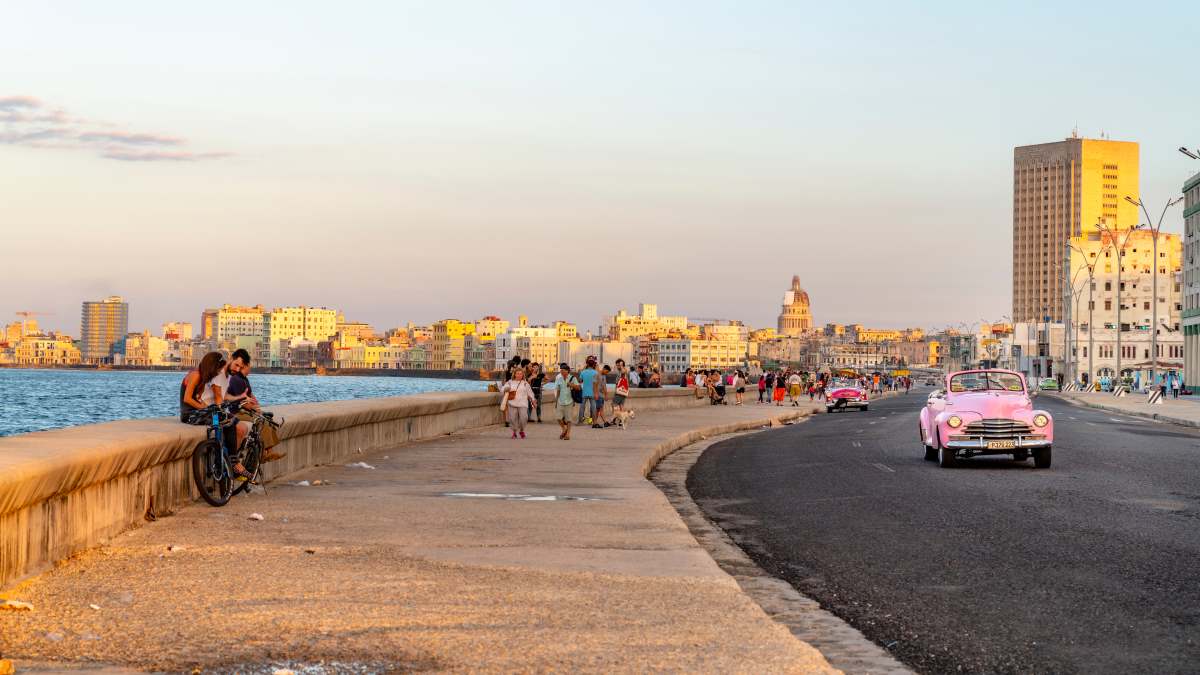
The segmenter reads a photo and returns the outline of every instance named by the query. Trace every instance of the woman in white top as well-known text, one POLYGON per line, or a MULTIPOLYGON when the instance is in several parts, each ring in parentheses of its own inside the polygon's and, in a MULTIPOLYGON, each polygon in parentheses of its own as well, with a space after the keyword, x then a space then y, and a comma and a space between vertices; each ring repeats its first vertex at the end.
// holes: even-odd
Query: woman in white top
POLYGON ((512 379, 505 383, 501 390, 502 397, 506 400, 506 418, 513 431, 512 438, 525 438, 525 427, 528 420, 529 407, 534 400, 533 391, 525 377, 524 369, 518 368, 512 372, 512 379))

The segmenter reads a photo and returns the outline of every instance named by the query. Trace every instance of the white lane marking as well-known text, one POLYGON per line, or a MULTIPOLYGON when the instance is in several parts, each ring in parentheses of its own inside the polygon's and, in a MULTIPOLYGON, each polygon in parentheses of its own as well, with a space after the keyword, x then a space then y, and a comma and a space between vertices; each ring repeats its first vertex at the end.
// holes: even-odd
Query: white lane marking
POLYGON ((1073 416, 1068 416, 1068 419, 1073 420, 1077 420, 1077 418, 1073 416))
POLYGON ((861 443, 857 441, 852 441, 853 448, 854 447, 861 447, 861 443))
POLYGON ((889 467, 881 463, 873 463, 872 466, 876 467, 882 471, 891 473, 895 473, 895 471, 889 467))
POLYGON ((876 421, 870 421, 869 424, 872 425, 876 424, 876 421))

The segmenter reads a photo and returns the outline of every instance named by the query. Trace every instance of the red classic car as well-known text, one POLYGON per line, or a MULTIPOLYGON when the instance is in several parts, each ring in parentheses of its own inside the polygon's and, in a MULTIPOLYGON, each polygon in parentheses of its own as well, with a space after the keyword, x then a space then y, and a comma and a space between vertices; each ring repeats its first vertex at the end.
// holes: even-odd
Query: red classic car
POLYGON ((1048 412, 1034 409, 1025 378, 1019 372, 992 369, 954 372, 945 378, 945 389, 932 392, 919 416, 920 438, 925 448, 925 460, 937 461, 941 467, 953 467, 957 458, 986 454, 1011 454, 1016 461, 1024 461, 1032 454, 1036 468, 1048 468, 1051 463, 1051 448, 1053 441, 1053 420, 1048 412))
POLYGON ((869 409, 868 392, 857 384, 851 381, 842 380, 833 382, 826 387, 826 410, 831 413, 836 410, 842 410, 852 407, 865 411, 869 409))

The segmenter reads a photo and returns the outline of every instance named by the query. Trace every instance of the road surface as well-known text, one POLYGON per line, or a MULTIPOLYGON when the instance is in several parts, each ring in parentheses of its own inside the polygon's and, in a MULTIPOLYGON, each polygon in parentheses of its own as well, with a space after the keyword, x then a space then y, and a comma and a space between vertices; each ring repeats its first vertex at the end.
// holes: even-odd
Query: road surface
POLYGON ((916 417, 929 389, 921 388, 906 396, 874 402, 870 411, 823 414, 786 429, 735 438, 710 447, 691 470, 687 485, 695 501, 767 571, 783 578, 921 672, 1200 672, 1200 432, 1075 406, 1044 396, 1036 401, 1057 419, 1054 464, 1048 471, 997 456, 960 461, 958 469, 943 469, 923 460, 916 417))

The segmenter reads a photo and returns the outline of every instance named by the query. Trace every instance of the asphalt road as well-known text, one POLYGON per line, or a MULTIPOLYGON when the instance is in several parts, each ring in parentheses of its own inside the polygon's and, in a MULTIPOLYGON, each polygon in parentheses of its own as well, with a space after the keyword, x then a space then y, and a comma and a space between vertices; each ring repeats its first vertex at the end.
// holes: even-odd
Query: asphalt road
POLYGON ((870 411, 823 414, 786 429, 739 437, 711 446, 691 470, 687 485, 695 501, 763 567, 819 602, 921 672, 1200 672, 1200 432, 1075 406, 1044 396, 1034 404, 1050 411, 1057 420, 1053 467, 1045 470, 997 456, 960 460, 958 468, 944 469, 923 460, 916 417, 928 391, 921 387, 909 395, 874 402, 870 411))

